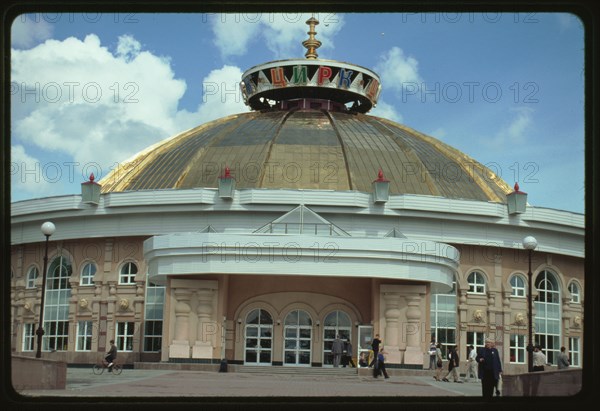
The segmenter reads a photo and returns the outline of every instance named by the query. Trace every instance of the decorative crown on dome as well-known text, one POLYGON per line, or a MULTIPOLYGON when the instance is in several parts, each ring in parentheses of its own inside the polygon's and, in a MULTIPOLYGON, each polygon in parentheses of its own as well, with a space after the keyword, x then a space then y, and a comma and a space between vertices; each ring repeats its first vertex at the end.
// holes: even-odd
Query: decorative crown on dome
POLYGON ((374 72, 366 68, 348 63, 332 60, 319 59, 316 50, 322 43, 315 38, 315 26, 319 24, 318 20, 313 16, 305 22, 309 25, 308 38, 301 43, 307 50, 304 59, 293 59, 272 61, 252 67, 243 73, 240 85, 244 103, 254 110, 275 109, 307 108, 305 99, 327 101, 326 109, 334 109, 352 112, 366 113, 376 105, 381 89, 379 76, 374 72))

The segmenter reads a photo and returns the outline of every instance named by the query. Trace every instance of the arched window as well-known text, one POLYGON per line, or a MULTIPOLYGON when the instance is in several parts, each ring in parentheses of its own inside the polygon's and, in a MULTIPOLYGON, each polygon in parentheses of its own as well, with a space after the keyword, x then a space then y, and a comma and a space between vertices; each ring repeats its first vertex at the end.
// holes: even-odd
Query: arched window
POLYGON ((43 350, 54 350, 58 351, 67 350, 68 346, 69 322, 69 305, 71 294, 71 288, 69 280, 72 273, 72 265, 67 257, 62 255, 55 258, 51 263, 48 269, 46 284, 46 289, 44 313, 44 335, 42 341, 43 350))
POLYGON ((579 287, 576 282, 573 281, 569 284, 568 289, 571 295, 571 299, 570 302, 575 303, 580 303, 580 294, 579 287))
POLYGON ((526 285, 525 280, 522 275, 516 274, 511 277, 510 281, 511 289, 511 296, 516 297, 525 297, 526 295, 526 285))
POLYGON ((547 269, 539 273, 535 281, 535 286, 538 291, 538 295, 535 299, 535 344, 541 345, 549 363, 556 363, 556 359, 560 349, 561 322, 560 301, 560 290, 558 281, 556 275, 547 269))
POLYGON ((431 315, 431 340, 440 343, 443 356, 445 358, 449 347, 456 345, 457 305, 457 284, 454 280, 450 292, 444 293, 431 294, 431 307, 430 311, 431 315))
POLYGON ((84 265, 84 266, 81 272, 80 279, 80 285, 83 286, 93 285, 93 279, 96 272, 96 266, 93 262, 89 262, 84 265))
POLYGON ((485 278, 483 274, 477 271, 473 271, 468 276, 467 280, 469 287, 468 293, 477 294, 485 294, 486 290, 485 278))
POLYGON ((138 272, 138 268, 136 264, 132 262, 128 262, 123 265, 120 271, 119 284, 135 284, 135 276, 138 272))
POLYGON ((37 278, 38 278, 39 274, 38 268, 35 266, 31 266, 28 271, 27 273, 26 282, 26 288, 31 289, 36 287, 35 283, 37 278))

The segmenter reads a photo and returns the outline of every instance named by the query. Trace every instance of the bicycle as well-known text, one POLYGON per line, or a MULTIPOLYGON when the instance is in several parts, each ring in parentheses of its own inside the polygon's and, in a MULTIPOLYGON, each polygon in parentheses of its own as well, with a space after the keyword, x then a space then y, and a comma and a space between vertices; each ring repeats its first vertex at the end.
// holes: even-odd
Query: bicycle
MULTIPOLYGON (((100 363, 94 364, 92 368, 93 372, 95 375, 99 375, 103 373, 105 369, 108 369, 108 362, 103 358, 102 358, 100 363)), ((116 375, 117 375, 121 374, 122 370, 122 366, 118 363, 114 363, 112 367, 112 373, 116 375)))

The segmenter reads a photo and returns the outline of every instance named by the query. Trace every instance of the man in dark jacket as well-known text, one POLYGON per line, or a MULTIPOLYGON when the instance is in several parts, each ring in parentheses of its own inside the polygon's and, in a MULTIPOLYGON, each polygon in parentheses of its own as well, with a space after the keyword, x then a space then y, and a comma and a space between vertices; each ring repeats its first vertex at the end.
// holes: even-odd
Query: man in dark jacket
POLYGON ((447 355, 448 361, 448 374, 442 380, 449 383, 448 376, 452 376, 454 383, 461 383, 459 373, 459 365, 460 363, 458 351, 458 347, 456 344, 454 347, 450 348, 447 355))
POLYGON ((110 340, 111 347, 110 348, 106 355, 105 359, 107 363, 108 371, 110 372, 112 371, 112 367, 117 357, 117 348, 115 344, 114 345, 114 340, 110 340))
POLYGON ((490 401, 493 397, 494 389, 499 379, 502 372, 502 367, 498 350, 494 347, 494 343, 492 339, 489 338, 485 340, 485 347, 478 350, 476 360, 479 365, 478 372, 479 377, 482 381, 482 394, 484 399, 490 401))
POLYGON ((374 355, 372 362, 369 365, 369 367, 373 366, 378 360, 379 347, 380 347, 382 341, 380 340, 379 335, 377 333, 371 344, 374 355))

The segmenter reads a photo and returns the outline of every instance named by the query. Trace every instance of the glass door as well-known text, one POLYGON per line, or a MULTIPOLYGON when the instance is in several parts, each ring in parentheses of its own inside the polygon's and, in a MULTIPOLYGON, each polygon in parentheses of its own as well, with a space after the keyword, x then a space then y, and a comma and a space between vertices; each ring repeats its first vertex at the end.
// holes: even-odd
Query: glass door
POLYGON ((368 367, 368 360, 369 352, 371 348, 371 344, 373 340, 373 326, 367 325, 358 325, 358 341, 357 354, 358 358, 357 367, 368 367))
POLYGON ((311 366, 312 331, 312 320, 307 312, 300 310, 294 310, 287 315, 284 321, 284 365, 299 366, 311 366))
POLYGON ((333 355, 331 351, 335 337, 339 335, 340 339, 344 342, 351 339, 351 321, 349 316, 343 311, 335 311, 329 314, 328 314, 324 321, 323 333, 323 367, 333 367, 333 355))
POLYGON ((271 365, 272 361, 272 351, 273 323, 271 315, 267 311, 260 309, 256 309, 249 313, 246 319, 245 334, 245 357, 244 364, 249 365, 271 365))

